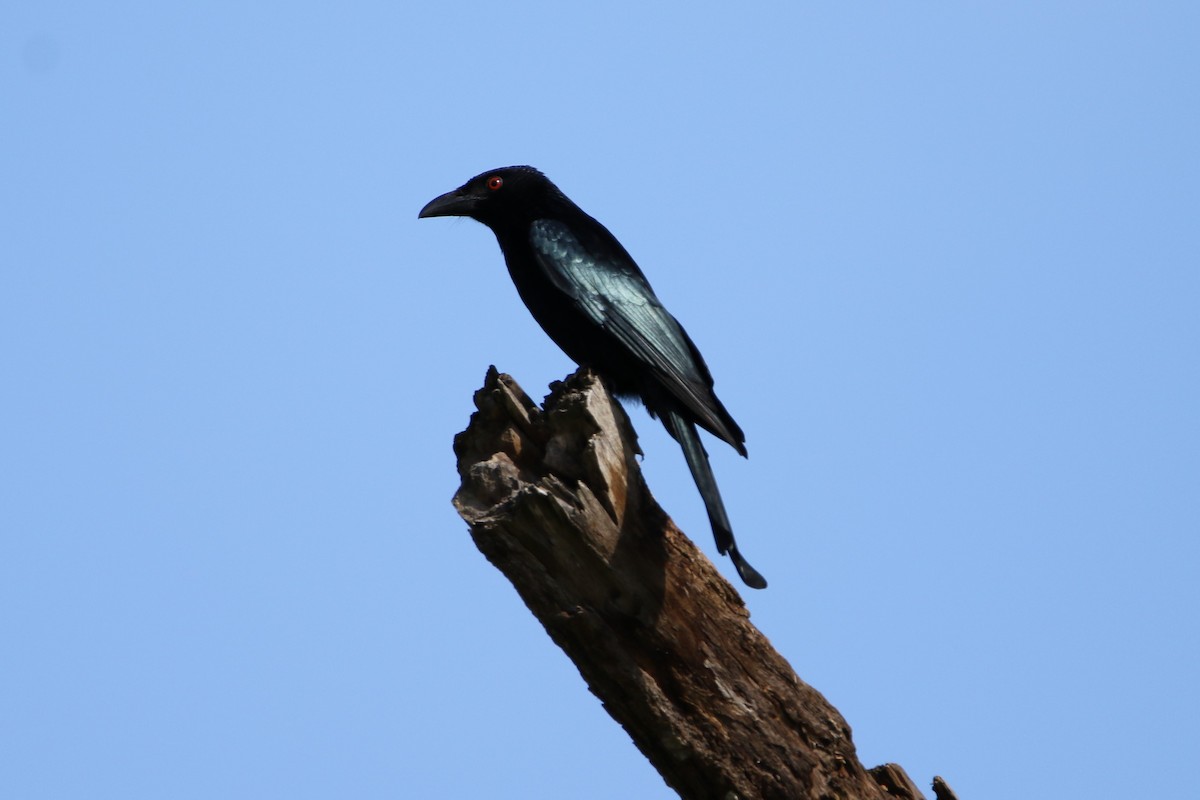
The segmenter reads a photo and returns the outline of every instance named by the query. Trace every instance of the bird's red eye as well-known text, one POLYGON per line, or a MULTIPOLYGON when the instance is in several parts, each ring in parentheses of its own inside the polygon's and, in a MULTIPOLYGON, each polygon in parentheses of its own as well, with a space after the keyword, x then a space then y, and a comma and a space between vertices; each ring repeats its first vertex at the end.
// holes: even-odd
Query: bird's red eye
POLYGON ((495 191, 501 188, 503 184, 503 180, 499 175, 494 175, 489 178, 487 182, 487 186, 491 191, 495 191))

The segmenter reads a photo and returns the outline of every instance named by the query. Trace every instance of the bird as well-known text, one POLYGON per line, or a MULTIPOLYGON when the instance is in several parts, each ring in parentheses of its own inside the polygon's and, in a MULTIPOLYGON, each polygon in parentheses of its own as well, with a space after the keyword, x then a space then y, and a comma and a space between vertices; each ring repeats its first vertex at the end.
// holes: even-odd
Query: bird
POLYGON ((768 582, 741 555, 697 426, 727 443, 746 458, 745 435, 714 392, 714 381, 695 343, 657 297, 639 266, 610 231, 582 210, 539 170, 529 166, 508 166, 480 173, 458 188, 435 197, 420 210, 418 218, 449 216, 469 217, 489 227, 495 235, 518 294, 542 329, 572 360, 597 372, 618 397, 640 399, 652 417, 659 418, 670 435, 678 442, 706 508, 719 553, 729 555, 742 581, 751 588, 764 589, 768 582))

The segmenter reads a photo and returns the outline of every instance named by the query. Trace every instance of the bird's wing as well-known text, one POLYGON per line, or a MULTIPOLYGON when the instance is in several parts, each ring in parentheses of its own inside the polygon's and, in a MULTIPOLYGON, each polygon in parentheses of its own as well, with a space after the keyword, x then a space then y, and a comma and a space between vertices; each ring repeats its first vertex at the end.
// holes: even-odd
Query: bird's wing
POLYGON ((636 358, 651 368, 663 387, 683 404, 705 426, 738 447, 741 440, 729 427, 714 408, 711 377, 687 335, 671 314, 662 306, 638 268, 624 252, 598 254, 583 245, 565 223, 542 218, 532 223, 530 237, 535 259, 547 278, 566 295, 597 325, 614 337, 636 358))

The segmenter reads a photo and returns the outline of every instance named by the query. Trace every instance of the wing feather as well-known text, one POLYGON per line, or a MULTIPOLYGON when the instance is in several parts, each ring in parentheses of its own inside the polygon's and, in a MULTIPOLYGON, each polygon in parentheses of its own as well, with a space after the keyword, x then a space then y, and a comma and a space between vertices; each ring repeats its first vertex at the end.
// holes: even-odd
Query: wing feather
POLYGON ((532 223, 530 238, 536 261, 552 284, 569 297, 592 322, 616 339, 634 357, 649 367, 663 388, 682 403, 703 425, 738 447, 741 442, 739 434, 732 431, 714 407, 711 376, 683 328, 658 300, 640 270, 624 252, 597 254, 586 248, 565 224, 556 220, 542 219, 532 223))

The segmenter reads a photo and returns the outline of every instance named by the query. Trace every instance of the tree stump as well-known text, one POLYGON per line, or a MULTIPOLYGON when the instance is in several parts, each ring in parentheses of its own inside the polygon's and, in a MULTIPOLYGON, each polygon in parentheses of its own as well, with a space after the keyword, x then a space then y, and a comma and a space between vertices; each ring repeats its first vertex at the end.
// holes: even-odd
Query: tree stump
POLYGON ((641 453, 628 418, 597 376, 585 369, 556 384, 540 409, 510 377, 491 369, 474 399, 478 410, 454 443, 462 483, 453 500, 480 551, 506 576, 551 637, 575 663, 588 686, 671 787, 687 800, 924 799, 898 765, 866 769, 857 759, 849 725, 818 691, 804 683, 752 623, 741 596, 660 508, 646 487, 636 457, 641 453))

